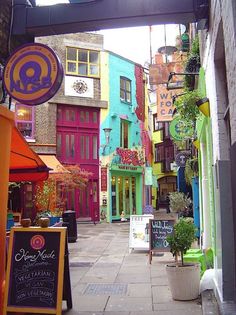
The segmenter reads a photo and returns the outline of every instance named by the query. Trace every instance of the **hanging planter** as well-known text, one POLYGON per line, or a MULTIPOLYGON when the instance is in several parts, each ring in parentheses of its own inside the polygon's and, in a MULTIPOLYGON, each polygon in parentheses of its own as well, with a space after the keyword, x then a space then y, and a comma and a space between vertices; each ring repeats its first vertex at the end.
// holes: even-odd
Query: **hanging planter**
POLYGON ((202 99, 202 97, 197 90, 192 90, 194 91, 187 91, 183 94, 175 99, 174 105, 176 106, 176 109, 182 118, 188 121, 195 122, 199 114, 199 110, 197 105, 196 104, 198 101, 202 99))
POLYGON ((209 99, 205 97, 206 98, 203 98, 197 101, 196 104, 197 105, 199 110, 207 117, 211 116, 210 115, 210 112, 209 99))

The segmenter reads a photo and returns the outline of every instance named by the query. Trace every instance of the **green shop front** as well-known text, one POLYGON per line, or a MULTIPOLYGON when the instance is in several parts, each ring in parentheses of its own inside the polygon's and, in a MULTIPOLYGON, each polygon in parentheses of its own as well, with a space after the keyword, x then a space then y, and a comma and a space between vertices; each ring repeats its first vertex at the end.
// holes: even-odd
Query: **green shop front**
POLYGON ((119 220, 122 218, 129 219, 130 215, 138 214, 142 214, 142 201, 143 195, 142 193, 144 168, 141 166, 137 166, 121 164, 111 164, 110 169, 110 221, 114 221, 119 220))

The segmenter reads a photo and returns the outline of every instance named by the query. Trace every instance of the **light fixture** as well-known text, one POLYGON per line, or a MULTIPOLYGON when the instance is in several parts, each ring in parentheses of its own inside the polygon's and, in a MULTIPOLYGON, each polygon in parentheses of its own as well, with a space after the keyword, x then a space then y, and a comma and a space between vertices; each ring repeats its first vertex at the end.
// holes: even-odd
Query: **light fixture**
POLYGON ((113 128, 103 128, 103 130, 105 134, 105 144, 100 146, 103 147, 102 155, 106 154, 105 153, 105 150, 108 145, 110 141, 110 133, 112 129, 113 128))
POLYGON ((169 75, 167 83, 167 90, 179 89, 183 89, 184 87, 184 83, 183 81, 171 82, 170 82, 173 76, 195 76, 200 74, 196 72, 179 72, 181 73, 174 72, 170 72, 169 75))
POLYGON ((210 111, 209 100, 207 97, 205 97, 201 99, 196 102, 196 104, 201 112, 207 117, 211 116, 210 115, 210 111))

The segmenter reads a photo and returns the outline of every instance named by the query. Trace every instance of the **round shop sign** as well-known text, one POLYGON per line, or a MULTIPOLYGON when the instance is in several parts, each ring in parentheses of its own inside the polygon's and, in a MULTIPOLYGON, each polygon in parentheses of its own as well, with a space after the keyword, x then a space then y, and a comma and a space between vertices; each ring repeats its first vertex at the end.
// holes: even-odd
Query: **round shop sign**
POLYGON ((28 105, 38 105, 47 101, 52 98, 60 87, 63 77, 63 67, 58 57, 52 49, 45 45, 37 43, 31 43, 19 47, 9 58, 4 69, 3 78, 5 88, 10 96, 21 103, 28 105))
POLYGON ((180 152, 176 155, 175 160, 177 166, 180 167, 185 167, 187 159, 189 158, 190 154, 190 152, 185 151, 181 151, 183 152, 180 152))
POLYGON ((191 126, 184 121, 179 117, 177 115, 171 122, 169 126, 169 131, 172 138, 178 141, 181 141, 192 136, 194 132, 193 126, 191 126))

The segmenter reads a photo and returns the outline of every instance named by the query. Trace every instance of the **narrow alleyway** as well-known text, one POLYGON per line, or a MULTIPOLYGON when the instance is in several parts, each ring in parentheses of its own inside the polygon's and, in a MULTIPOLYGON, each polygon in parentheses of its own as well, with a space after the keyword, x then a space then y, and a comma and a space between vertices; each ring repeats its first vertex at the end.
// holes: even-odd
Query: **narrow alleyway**
POLYGON ((117 314, 122 315, 136 315, 140 314, 145 315, 202 315, 201 299, 187 302, 174 301, 171 296, 167 282, 165 270, 165 264, 173 259, 170 253, 155 255, 150 266, 148 260, 148 253, 145 251, 132 251, 129 254, 129 222, 109 224, 107 223, 96 224, 78 224, 78 239, 76 243, 69 243, 70 261, 70 271, 72 288, 73 304, 73 309, 66 312, 66 303, 63 301, 63 314, 74 315, 113 315, 117 314))

